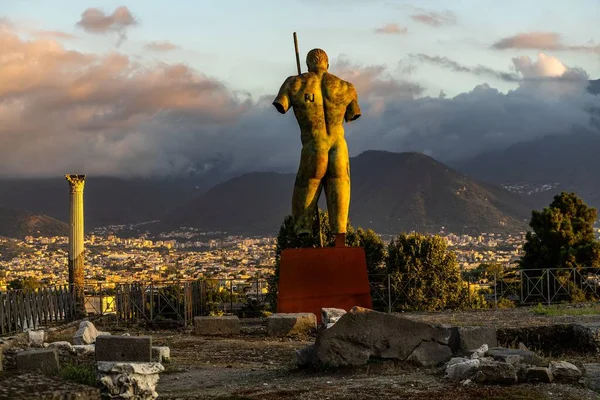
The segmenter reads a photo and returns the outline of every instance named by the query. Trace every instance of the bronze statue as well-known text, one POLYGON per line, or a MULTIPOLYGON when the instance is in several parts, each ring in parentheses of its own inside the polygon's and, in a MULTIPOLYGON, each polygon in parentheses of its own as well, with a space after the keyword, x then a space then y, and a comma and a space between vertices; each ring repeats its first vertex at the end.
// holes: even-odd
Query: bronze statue
POLYGON ((292 214, 297 235, 309 233, 315 216, 321 191, 324 186, 326 196, 330 227, 336 235, 336 246, 344 246, 350 199, 350 175, 348 150, 344 135, 343 121, 349 122, 361 117, 356 91, 353 85, 327 72, 329 66, 327 54, 322 49, 313 49, 308 54, 306 60, 309 72, 288 77, 283 84, 273 104, 280 113, 284 114, 292 107, 301 131, 302 147, 300 165, 296 177, 292 201, 292 214))

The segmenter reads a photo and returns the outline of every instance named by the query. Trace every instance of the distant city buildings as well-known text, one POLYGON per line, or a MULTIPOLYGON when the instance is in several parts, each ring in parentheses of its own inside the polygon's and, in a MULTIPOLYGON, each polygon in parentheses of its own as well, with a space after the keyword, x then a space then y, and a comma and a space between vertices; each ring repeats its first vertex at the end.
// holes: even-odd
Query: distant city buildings
MULTIPOLYGON (((276 239, 272 237, 248 237, 229 235, 224 232, 204 232, 191 228, 182 228, 176 231, 162 233, 150 240, 148 233, 128 238, 117 236, 126 226, 111 226, 96 230, 85 238, 85 284, 100 284, 113 288, 116 283, 207 279, 213 279, 220 282, 233 279, 233 285, 248 286, 248 282, 272 274, 275 261, 276 239)), ((32 277, 44 285, 68 285, 68 237, 36 237, 28 236, 23 240, 0 238, 0 290, 5 290, 10 280, 32 277)), ((485 233, 475 236, 450 233, 441 234, 446 240, 450 249, 455 252, 461 269, 468 270, 476 268, 482 263, 499 263, 506 266, 513 265, 522 255, 525 232, 514 235, 485 233)), ((392 235, 382 235, 387 244, 392 235)))

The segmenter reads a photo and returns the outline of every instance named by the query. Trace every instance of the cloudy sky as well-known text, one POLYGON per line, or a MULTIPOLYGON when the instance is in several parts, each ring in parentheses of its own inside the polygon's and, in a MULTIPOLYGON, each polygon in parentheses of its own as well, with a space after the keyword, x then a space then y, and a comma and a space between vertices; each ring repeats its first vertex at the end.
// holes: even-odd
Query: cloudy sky
POLYGON ((268 0, 170 1, 147 0, 89 3, 72 0, 10 0, 0 3, 0 176, 58 176, 68 172, 115 176, 145 176, 209 171, 216 167, 237 171, 264 170, 293 171, 297 166, 300 145, 298 129, 292 114, 279 115, 270 103, 285 78, 295 73, 292 32, 298 31, 302 61, 310 48, 321 47, 329 54, 332 72, 356 85, 363 117, 345 128, 352 156, 368 149, 424 152, 444 162, 549 134, 568 134, 575 127, 589 127, 589 107, 600 107, 599 99, 586 93, 587 79, 600 79, 600 7, 596 0, 531 0, 525 1, 467 0, 439 1, 347 0, 268 0))

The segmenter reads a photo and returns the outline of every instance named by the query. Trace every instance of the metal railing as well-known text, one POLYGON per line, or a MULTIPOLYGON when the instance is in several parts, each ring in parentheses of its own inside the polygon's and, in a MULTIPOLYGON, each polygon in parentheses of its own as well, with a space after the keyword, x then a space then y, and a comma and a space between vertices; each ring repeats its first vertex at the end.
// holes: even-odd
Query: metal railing
MULTIPOLYGON (((256 277, 247 280, 231 279, 209 279, 190 281, 161 281, 109 284, 97 283, 86 284, 84 308, 88 316, 114 314, 119 321, 144 321, 158 324, 162 322, 187 326, 192 323, 193 317, 204 315, 237 315, 241 317, 255 317, 264 315, 265 311, 275 312, 274 307, 276 300, 268 289, 268 279, 256 277)), ((501 274, 476 275, 472 272, 463 273, 462 278, 467 298, 460 301, 463 308, 482 307, 480 300, 484 299, 487 307, 517 306, 524 305, 588 301, 600 299, 600 268, 573 269, 546 269, 508 270, 501 274)), ((0 335, 6 335, 59 323, 69 322, 78 316, 74 293, 66 286, 25 290, 11 290, 0 294, 0 335)), ((424 309, 423 299, 435 301, 439 294, 436 288, 445 281, 437 276, 435 282, 400 274, 369 275, 373 308, 378 311, 389 312, 424 309)), ((438 308, 452 308, 450 304, 437 304, 438 308)))

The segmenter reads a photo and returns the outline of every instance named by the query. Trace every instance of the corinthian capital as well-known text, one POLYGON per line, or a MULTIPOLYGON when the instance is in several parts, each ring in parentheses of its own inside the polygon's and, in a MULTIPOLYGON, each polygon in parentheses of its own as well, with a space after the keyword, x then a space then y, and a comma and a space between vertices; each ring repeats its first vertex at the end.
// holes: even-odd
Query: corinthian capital
POLYGON ((82 192, 84 188, 85 180, 86 175, 78 175, 68 174, 64 176, 66 177, 66 179, 69 183, 71 193, 76 192, 82 192))

